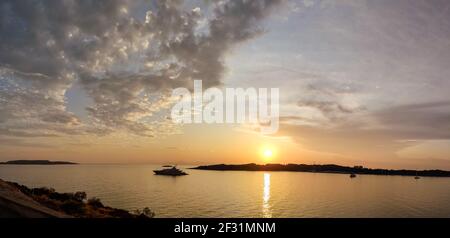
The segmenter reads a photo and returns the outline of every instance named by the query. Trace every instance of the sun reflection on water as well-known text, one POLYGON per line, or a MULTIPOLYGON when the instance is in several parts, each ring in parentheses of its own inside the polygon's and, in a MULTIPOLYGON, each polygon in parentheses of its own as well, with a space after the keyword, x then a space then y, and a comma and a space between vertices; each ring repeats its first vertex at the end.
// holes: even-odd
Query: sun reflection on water
POLYGON ((262 214, 264 218, 270 218, 272 217, 272 213, 271 208, 269 203, 270 199, 270 185, 271 175, 268 173, 264 173, 264 178, 263 197, 263 201, 262 214))

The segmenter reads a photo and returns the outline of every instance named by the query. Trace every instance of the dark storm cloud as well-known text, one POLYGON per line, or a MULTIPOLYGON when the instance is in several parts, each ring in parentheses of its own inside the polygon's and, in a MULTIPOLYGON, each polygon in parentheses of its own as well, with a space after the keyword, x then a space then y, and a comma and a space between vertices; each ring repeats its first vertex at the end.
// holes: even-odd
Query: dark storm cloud
POLYGON ((123 128, 140 135, 152 135, 152 128, 142 121, 154 112, 167 106, 164 98, 148 98, 156 92, 164 94, 164 90, 179 86, 190 86, 192 79, 203 79, 206 86, 219 85, 225 69, 223 61, 226 53, 236 45, 263 33, 258 25, 281 0, 250 1, 240 0, 211 2, 212 14, 206 19, 200 9, 185 9, 183 1, 176 0, 161 1, 101 0, 76 0, 22 1, 5 0, 0 3, 0 67, 2 80, 0 84, 0 121, 4 127, 19 126, 11 121, 18 118, 22 120, 33 120, 36 126, 59 124, 59 131, 79 129, 86 133, 98 131, 105 133, 123 128), (87 110, 93 122, 88 125, 80 125, 79 119, 65 108, 65 92, 77 80, 92 98, 94 103, 87 110), (144 19, 139 19, 130 11, 143 7, 149 9, 144 19), (203 29, 199 30, 201 21, 206 22, 203 29))

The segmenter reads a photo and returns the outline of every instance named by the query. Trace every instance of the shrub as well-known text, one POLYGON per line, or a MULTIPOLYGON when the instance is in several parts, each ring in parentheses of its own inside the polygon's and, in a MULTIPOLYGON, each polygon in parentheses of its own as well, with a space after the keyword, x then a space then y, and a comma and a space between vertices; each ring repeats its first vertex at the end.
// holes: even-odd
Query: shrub
POLYGON ((73 196, 75 200, 82 202, 83 201, 87 198, 87 196, 86 192, 76 192, 73 196))
POLYGON ((98 208, 103 208, 104 206, 101 202, 99 198, 93 197, 89 199, 88 198, 87 204, 93 207, 98 208))
POLYGON ((140 209, 136 209, 134 212, 138 217, 142 217, 151 218, 155 217, 155 214, 150 208, 146 207, 141 211, 140 209))
POLYGON ((82 214, 84 211, 84 204, 81 202, 73 200, 68 200, 64 202, 60 205, 61 209, 62 210, 68 214, 72 215, 77 214, 82 214))
POLYGON ((40 188, 35 188, 31 189, 31 194, 38 196, 44 195, 48 195, 56 193, 54 192, 56 191, 52 188, 42 187, 40 188))
POLYGON ((152 218, 156 214, 147 207, 142 210, 137 210, 132 213, 125 210, 106 207, 103 205, 99 198, 93 197, 86 201, 87 196, 85 192, 65 193, 57 193, 54 189, 45 187, 37 188, 30 188, 16 183, 8 182, 11 185, 18 189, 23 193, 39 203, 51 209, 64 212, 75 217, 86 217, 99 218, 106 217, 129 218, 152 218))

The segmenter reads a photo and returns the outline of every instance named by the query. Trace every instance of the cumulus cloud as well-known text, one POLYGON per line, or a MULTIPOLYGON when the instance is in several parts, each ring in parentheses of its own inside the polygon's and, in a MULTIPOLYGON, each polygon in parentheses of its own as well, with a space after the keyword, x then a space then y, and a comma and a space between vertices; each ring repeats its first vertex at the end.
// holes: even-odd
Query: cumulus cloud
POLYGON ((45 133, 93 133, 106 134, 115 130, 124 129, 138 135, 153 136, 156 125, 148 122, 154 113, 169 107, 168 90, 174 87, 183 86, 190 87, 193 79, 202 79, 207 86, 219 85, 225 71, 224 58, 229 51, 238 44, 258 36, 263 32, 260 23, 282 0, 249 1, 245 0, 214 1, 203 8, 188 9, 182 0, 133 1, 125 0, 92 1, 88 0, 28 1, 5 0, 0 3, 0 125, 2 129, 27 130, 33 129, 45 133), (65 93, 77 81, 93 100, 93 105, 88 105, 89 123, 83 122, 75 115, 67 110, 65 93), (140 16, 132 10, 147 8, 146 16, 140 16))

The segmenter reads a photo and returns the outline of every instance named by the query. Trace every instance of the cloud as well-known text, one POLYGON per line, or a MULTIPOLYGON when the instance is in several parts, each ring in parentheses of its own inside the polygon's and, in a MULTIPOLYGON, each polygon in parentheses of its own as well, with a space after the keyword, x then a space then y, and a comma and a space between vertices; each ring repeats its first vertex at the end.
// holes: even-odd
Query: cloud
POLYGON ((342 156, 356 160, 363 158, 372 161, 394 162, 394 159, 399 159, 398 152, 404 149, 421 144, 427 141, 450 141, 450 101, 437 101, 423 103, 400 105, 396 105, 380 110, 352 116, 349 120, 335 120, 332 124, 294 123, 298 119, 306 122, 302 117, 287 117, 286 120, 280 120, 280 131, 279 135, 291 137, 300 144, 311 150, 338 154, 342 156))
POLYGON ((299 107, 311 107, 315 108, 319 110, 324 114, 339 113, 345 113, 343 114, 351 113, 355 110, 354 109, 348 108, 336 102, 330 101, 299 101, 298 104, 299 107))
POLYGON ((6 146, 19 147, 29 147, 45 149, 50 148, 55 148, 55 146, 47 144, 41 143, 28 142, 28 141, 20 139, 14 138, 0 138, 0 147, 6 146))
POLYGON ((374 113, 374 117, 378 122, 379 126, 398 139, 409 140, 427 140, 450 139, 450 101, 438 101, 436 102, 429 102, 395 106, 379 111, 374 113))
POLYGON ((0 76, 2 80, 0 84, 0 127, 18 130, 25 123, 32 125, 26 130, 52 131, 56 133, 65 133, 77 130, 79 134, 90 133, 104 134, 123 129, 135 134, 145 136, 154 136, 155 125, 148 123, 153 114, 169 107, 168 89, 181 86, 190 87, 193 79, 202 79, 206 87, 220 84, 225 71, 224 58, 234 47, 263 33, 260 23, 283 0, 248 1, 244 0, 214 1, 204 8, 187 9, 183 1, 177 0, 134 1, 126 0, 90 1, 86 0, 36 1, 21 1, 5 0, 0 3, 0 76), (67 110, 65 93, 77 81, 94 102, 87 108, 89 119, 83 122, 75 115, 67 110), (133 10, 148 8, 145 18, 133 10), (199 27, 206 28, 199 32, 199 27))
POLYGON ((37 132, 33 131, 34 132, 28 132, 19 130, 19 131, 2 128, 0 130, 0 134, 3 135, 5 135, 11 137, 30 137, 28 138, 37 137, 54 137, 58 136, 56 134, 42 133, 37 132))
POLYGON ((42 78, 42 76, 37 76, 33 75, 31 80, 26 75, 18 74, 6 69, 0 69, 0 135, 7 136, 37 137, 37 135, 47 136, 60 134, 58 132, 74 128, 79 127, 79 120, 74 114, 67 111, 64 104, 64 97, 63 90, 59 87, 44 87, 39 83, 34 83, 35 77, 42 78))
MULTIPOLYGON (((352 157, 357 159, 371 157, 375 160, 387 160, 398 159, 397 153, 402 149, 427 141, 440 140, 448 141, 450 128, 450 119, 448 101, 450 45, 450 20, 449 16, 450 2, 441 0, 419 1, 398 0, 394 2, 386 0, 375 1, 353 0, 317 1, 314 6, 294 16, 297 21, 291 21, 286 28, 275 33, 289 35, 293 40, 281 40, 288 47, 277 47, 276 53, 281 52, 276 61, 283 62, 284 66, 298 70, 317 73, 318 77, 292 76, 289 82, 279 82, 287 85, 282 92, 291 94, 283 105, 288 109, 281 112, 280 129, 283 136, 290 136, 306 147, 317 151, 330 152, 352 157), (285 48, 290 52, 284 53, 285 48)), ((424 154, 431 153, 432 149, 427 149, 424 154)))
POLYGON ((361 89, 356 84, 348 84, 337 82, 333 82, 324 78, 317 78, 314 83, 307 84, 305 88, 306 92, 301 96, 296 105, 301 108, 312 108, 319 111, 326 119, 330 121, 349 118, 350 117, 357 113, 365 112, 367 108, 359 103, 355 98, 361 93, 361 89))

